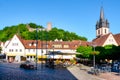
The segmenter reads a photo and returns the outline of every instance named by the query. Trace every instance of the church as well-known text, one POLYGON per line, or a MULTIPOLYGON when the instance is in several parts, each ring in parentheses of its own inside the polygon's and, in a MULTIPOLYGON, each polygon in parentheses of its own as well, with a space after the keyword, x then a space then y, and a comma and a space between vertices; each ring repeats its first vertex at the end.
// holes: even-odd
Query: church
POLYGON ((105 20, 103 7, 101 7, 100 13, 100 17, 96 24, 96 38, 92 40, 92 44, 93 42, 96 46, 100 46, 111 45, 120 46, 120 33, 118 34, 112 34, 109 29, 109 22, 106 18, 105 20))

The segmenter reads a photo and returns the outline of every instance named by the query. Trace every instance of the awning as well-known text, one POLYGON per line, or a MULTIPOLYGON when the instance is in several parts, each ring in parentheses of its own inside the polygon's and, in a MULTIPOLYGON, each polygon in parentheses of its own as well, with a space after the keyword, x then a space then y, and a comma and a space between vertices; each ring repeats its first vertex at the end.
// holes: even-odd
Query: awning
POLYGON ((24 56, 19 54, 13 53, 7 53, 6 56, 19 56, 17 55, 22 56, 24 56))
POLYGON ((47 56, 45 55, 41 56, 43 55, 37 57, 40 58, 47 58, 47 56))
POLYGON ((26 56, 36 56, 36 54, 26 54, 26 56))
MULTIPOLYGON (((47 56, 45 55, 37 55, 39 59, 40 58, 47 58, 47 56)), ((26 54, 26 56, 36 56, 36 54, 26 54)))

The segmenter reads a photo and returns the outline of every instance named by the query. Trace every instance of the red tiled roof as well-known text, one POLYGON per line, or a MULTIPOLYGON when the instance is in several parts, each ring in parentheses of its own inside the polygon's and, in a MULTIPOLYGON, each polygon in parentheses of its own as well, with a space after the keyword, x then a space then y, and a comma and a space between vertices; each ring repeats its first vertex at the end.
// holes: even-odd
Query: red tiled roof
MULTIPOLYGON (((56 44, 60 45, 58 44, 62 45, 62 47, 60 48, 57 49, 61 49, 75 49, 81 45, 83 46, 87 46, 87 42, 85 41, 79 41, 81 40, 75 41, 49 41, 45 42, 47 41, 42 41, 38 40, 38 48, 41 48, 46 49, 46 43, 48 46, 47 47, 48 49, 52 49, 53 47, 53 45, 58 45, 56 44), (66 48, 63 47, 64 45, 68 45, 70 47, 66 48), (42 46, 42 44, 43 44, 43 45, 42 46)), ((25 47, 25 48, 30 49, 34 49, 37 47, 33 44, 36 44, 36 40, 22 40, 22 42, 25 47), (30 45, 31 43, 31 47, 30 45)), ((56 49, 58 48, 54 48, 56 49)))
POLYGON ((120 33, 118 34, 113 35, 118 45, 120 45, 120 33))
POLYGON ((104 35, 97 38, 92 41, 92 43, 94 43, 98 46, 103 46, 104 43, 108 37, 111 33, 104 35))
MULTIPOLYGON (((54 48, 57 49, 73 49, 74 50, 80 46, 87 46, 88 44, 88 42, 86 41, 77 40, 69 41, 49 41, 45 42, 47 41, 42 41, 38 40, 38 48, 37 46, 38 49, 43 48, 44 49, 48 48, 49 49, 53 49, 53 45, 62 45, 62 47, 58 48, 54 48), (64 45, 68 45, 70 47, 64 47, 64 45)), ((36 40, 25 40, 20 37, 22 36, 16 35, 26 49, 36 49, 36 40)))

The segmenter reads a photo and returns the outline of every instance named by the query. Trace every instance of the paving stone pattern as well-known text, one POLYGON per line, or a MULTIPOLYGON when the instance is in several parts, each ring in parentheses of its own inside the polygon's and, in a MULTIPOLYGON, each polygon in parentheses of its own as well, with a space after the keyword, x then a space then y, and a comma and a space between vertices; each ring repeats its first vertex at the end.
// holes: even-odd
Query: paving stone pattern
MULTIPOLYGON (((38 65, 38 70, 28 70, 20 69, 19 66, 21 64, 15 63, 0 63, 0 80, 107 80, 104 76, 103 74, 99 76, 96 76, 88 73, 88 71, 91 69, 88 67, 84 67, 81 69, 80 67, 74 66, 66 68, 58 68, 52 69, 44 67, 40 67, 42 66, 39 64, 38 65)), ((120 80, 120 76, 119 79, 120 80)), ((110 80, 112 80, 111 78, 110 80)))

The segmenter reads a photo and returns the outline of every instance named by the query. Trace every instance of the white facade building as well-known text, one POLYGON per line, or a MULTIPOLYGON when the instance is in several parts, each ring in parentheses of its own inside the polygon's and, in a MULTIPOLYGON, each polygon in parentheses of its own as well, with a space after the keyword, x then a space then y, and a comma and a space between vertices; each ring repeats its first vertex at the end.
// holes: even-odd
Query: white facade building
POLYGON ((80 46, 81 45, 82 45, 86 46, 87 44, 87 42, 85 41, 76 40, 72 41, 47 41, 47 44, 46 41, 42 41, 38 40, 38 44, 36 44, 36 40, 25 40, 20 37, 21 36, 15 35, 14 34, 13 38, 5 43, 3 49, 5 50, 3 50, 6 55, 6 59, 10 62, 16 61, 19 62, 24 60, 28 60, 35 61, 36 57, 37 54, 38 60, 40 60, 42 58, 53 58, 53 55, 45 55, 50 53, 48 52, 60 52, 60 54, 55 54, 54 57, 56 59, 61 58, 61 53, 62 55, 62 59, 73 59, 75 56, 76 52, 76 48, 80 46))

